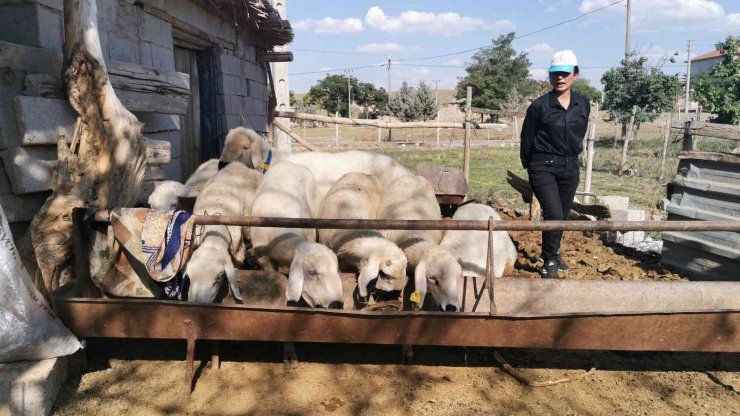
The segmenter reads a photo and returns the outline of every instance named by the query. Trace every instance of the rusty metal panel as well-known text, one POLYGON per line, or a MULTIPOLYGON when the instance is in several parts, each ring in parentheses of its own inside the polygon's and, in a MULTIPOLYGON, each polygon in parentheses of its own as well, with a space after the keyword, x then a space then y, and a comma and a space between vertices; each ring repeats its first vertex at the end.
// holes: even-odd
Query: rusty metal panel
POLYGON ((361 312, 294 308, 274 309, 252 308, 236 305, 188 304, 166 301, 128 300, 54 299, 54 307, 62 321, 79 337, 188 339, 187 331, 194 330, 196 340, 237 340, 419 345, 508 347, 607 350, 740 352, 740 312, 692 313, 603 316, 571 316, 540 318, 521 318, 493 317, 483 314, 404 312, 361 312))

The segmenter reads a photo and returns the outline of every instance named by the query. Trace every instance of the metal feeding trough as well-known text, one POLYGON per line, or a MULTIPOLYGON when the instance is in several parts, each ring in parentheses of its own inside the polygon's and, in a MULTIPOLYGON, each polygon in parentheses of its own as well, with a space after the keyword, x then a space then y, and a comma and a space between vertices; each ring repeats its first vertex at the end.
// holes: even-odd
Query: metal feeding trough
POLYGON ((468 185, 462 170, 456 168, 440 166, 427 163, 422 163, 417 166, 416 174, 425 177, 433 186, 437 200, 442 210, 443 217, 451 217, 454 213, 459 205, 464 201, 468 193, 468 185))
MULTIPOLYGON (((53 306, 60 319, 79 337, 182 339, 187 341, 188 384, 192 378, 195 345, 198 340, 216 341, 225 340, 388 344, 403 345, 473 346, 602 350, 740 352, 740 282, 691 282, 515 279, 493 279, 489 271, 493 263, 492 232, 499 230, 521 231, 552 230, 588 231, 675 230, 689 231, 704 230, 740 231, 740 221, 623 222, 619 221, 467 221, 351 220, 197 215, 195 224, 211 224, 299 228, 480 230, 489 232, 488 266, 485 278, 466 278, 461 282, 463 310, 459 312, 397 311, 352 310, 352 301, 346 298, 344 311, 286 306, 280 299, 285 287, 278 285, 259 293, 260 282, 285 278, 260 271, 240 271, 241 287, 255 296, 244 304, 201 304, 153 299, 105 299, 91 281, 87 253, 92 219, 105 222, 108 217, 106 212, 88 215, 81 209, 74 212, 76 291, 53 294, 53 306)), ((355 290, 354 275, 342 275, 343 287, 348 296, 355 290)), ((214 361, 218 363, 218 350, 215 342, 214 361)), ((410 293, 402 293, 406 305, 410 293)))

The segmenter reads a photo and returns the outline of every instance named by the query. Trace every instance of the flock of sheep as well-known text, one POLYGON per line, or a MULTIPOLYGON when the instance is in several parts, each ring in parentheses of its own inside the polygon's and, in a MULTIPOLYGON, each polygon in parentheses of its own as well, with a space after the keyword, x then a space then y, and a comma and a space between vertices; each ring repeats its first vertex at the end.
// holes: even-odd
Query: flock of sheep
MULTIPOLYGON (((194 250, 184 272, 189 280, 188 302, 214 302, 225 278, 237 300, 243 298, 236 281, 236 270, 244 265, 248 250, 254 255, 261 268, 288 274, 286 301, 304 301, 311 307, 344 308, 340 271, 357 273, 357 291, 362 298, 368 298, 368 287, 373 281, 375 292, 396 293, 407 288, 408 276, 412 276, 416 295, 413 299, 421 308, 428 293, 434 308, 452 312, 460 310, 458 283, 463 275, 483 277, 486 265, 487 231, 371 230, 305 229, 206 225, 197 232, 194 250)), ((193 213, 210 215, 308 218, 437 220, 442 218, 432 185, 423 177, 415 175, 389 156, 364 151, 284 153, 272 149, 266 140, 251 130, 239 127, 229 131, 221 157, 203 163, 184 184, 168 181, 158 185, 148 200, 152 209, 174 210, 180 196, 197 196, 193 213)), ((516 261, 516 250, 507 232, 494 232, 494 277, 500 277, 516 261)), ((452 220, 487 220, 490 216, 499 219, 493 208, 473 203, 460 206, 452 220)))

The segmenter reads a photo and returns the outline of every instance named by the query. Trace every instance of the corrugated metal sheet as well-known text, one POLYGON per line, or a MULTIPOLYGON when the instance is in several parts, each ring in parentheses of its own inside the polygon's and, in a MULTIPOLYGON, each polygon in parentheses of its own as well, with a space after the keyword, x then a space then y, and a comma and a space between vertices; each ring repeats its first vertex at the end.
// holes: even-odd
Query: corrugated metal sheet
MULTIPOLYGON (((669 186, 668 220, 733 220, 740 221, 740 155, 691 152, 681 156, 677 175, 669 186)), ((735 232, 701 231, 703 232, 663 232, 664 245, 661 259, 663 263, 674 267, 697 280, 733 280, 740 281, 740 234, 735 232)))

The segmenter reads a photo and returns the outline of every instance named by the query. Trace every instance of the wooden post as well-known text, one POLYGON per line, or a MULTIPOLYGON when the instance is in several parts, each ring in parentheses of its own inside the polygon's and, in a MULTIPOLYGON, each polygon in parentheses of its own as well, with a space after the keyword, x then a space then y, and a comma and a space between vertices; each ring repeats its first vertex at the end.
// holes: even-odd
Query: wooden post
POLYGON ((513 116, 513 141, 518 141, 518 118, 515 114, 515 116, 513 116))
POLYGON ((470 157, 470 138, 471 134, 472 94, 472 86, 467 86, 467 91, 465 113, 465 126, 464 149, 464 164, 463 169, 466 181, 469 181, 470 157))
POLYGON ((133 206, 143 182, 147 159, 141 124, 122 104, 115 93, 109 79, 97 29, 97 3, 93 0, 64 0, 65 39, 64 52, 66 90, 71 106, 79 116, 70 148, 64 136, 59 136, 57 143, 57 162, 52 181, 53 193, 32 221, 30 230, 35 256, 47 291, 51 292, 62 284, 71 281, 74 275, 72 240, 72 223, 73 209, 88 206, 103 210, 112 208, 133 206))
POLYGON ((379 147, 381 144, 381 137, 382 131, 380 127, 378 127, 377 130, 377 141, 379 147))
POLYGON ((688 120, 685 124, 684 130, 683 143, 682 150, 690 152, 694 150, 693 138, 691 128, 692 121, 688 120))
MULTIPOLYGON (((659 178, 658 179, 660 183, 664 178, 664 170, 667 151, 667 147, 670 135, 670 128, 671 124, 670 120, 663 123, 663 144, 661 156, 661 166, 659 178)), ((672 115, 671 118, 672 120, 672 115)))
POLYGON ((439 113, 438 113, 436 121, 437 122, 436 135, 436 146, 439 147, 440 145, 440 127, 438 126, 439 124, 439 113))
MULTIPOLYGON (((586 153, 586 169, 585 176, 584 193, 591 193, 591 188, 592 176, 594 152, 595 139, 596 123, 591 124, 590 134, 587 140, 586 153)), ((584 195, 584 203, 591 202, 590 199, 591 199, 590 195, 584 195)))
POLYGON ((697 106, 696 115, 696 121, 699 122, 701 121, 702 107, 703 106, 699 105, 697 106))
MULTIPOLYGON (((339 124, 337 123, 335 123, 335 136, 336 148, 339 148, 339 124)), ((338 110, 335 114, 336 117, 338 118, 339 117, 338 110)))

